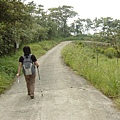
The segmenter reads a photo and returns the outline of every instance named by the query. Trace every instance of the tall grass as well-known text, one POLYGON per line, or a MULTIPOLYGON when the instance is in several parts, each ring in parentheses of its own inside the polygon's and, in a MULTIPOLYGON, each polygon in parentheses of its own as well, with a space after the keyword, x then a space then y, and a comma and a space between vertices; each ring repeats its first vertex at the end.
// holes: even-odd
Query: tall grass
POLYGON ((91 82, 96 88, 100 90, 107 96, 111 98, 112 98, 116 99, 117 103, 120 103, 120 102, 118 102, 120 99, 120 65, 119 61, 117 64, 116 60, 117 62, 116 58, 110 59, 105 56, 101 54, 98 54, 98 62, 97 59, 97 53, 95 53, 95 51, 89 47, 78 44, 70 43, 72 44, 67 45, 62 51, 62 55, 64 59, 66 64, 68 65, 79 74, 91 82))
MULTIPOLYGON (((14 81, 14 79, 16 75, 18 67, 18 60, 21 55, 23 55, 23 51, 22 50, 23 46, 15 53, 17 54, 12 54, 8 56, 9 55, 3 56, 0 58, 0 94, 2 93, 12 85, 14 81)), ((59 43, 61 41, 50 40, 48 41, 43 41, 36 43, 28 44, 26 44, 30 46, 32 53, 33 54, 38 58, 39 57, 43 55, 50 49, 59 43)))

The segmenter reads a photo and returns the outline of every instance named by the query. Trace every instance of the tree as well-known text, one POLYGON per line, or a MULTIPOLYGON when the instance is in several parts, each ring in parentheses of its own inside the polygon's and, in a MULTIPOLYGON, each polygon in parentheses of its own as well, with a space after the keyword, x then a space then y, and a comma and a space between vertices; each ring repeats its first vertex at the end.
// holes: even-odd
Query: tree
POLYGON ((67 33, 69 30, 68 29, 67 22, 69 18, 72 18, 76 16, 77 14, 74 10, 73 12, 73 8, 74 7, 70 6, 63 5, 61 8, 60 6, 57 8, 53 8, 49 9, 49 13, 50 11, 49 15, 49 19, 50 19, 55 22, 57 22, 55 23, 59 26, 58 27, 57 29, 61 32, 59 34, 63 36, 63 37, 67 37, 67 33))
POLYGON ((75 19, 73 23, 71 23, 70 29, 71 27, 71 32, 75 33, 74 34, 74 35, 78 35, 83 33, 84 27, 83 29, 82 19, 78 18, 76 21, 75 19))
POLYGON ((3 0, 5 1, 0 1, 0 27, 2 27, 2 28, 1 32, 0 30, 1 38, 0 36, 1 46, 4 46, 0 48, 1 54, 5 54, 10 52, 15 46, 14 46, 17 41, 21 42, 21 35, 22 31, 27 29, 31 24, 30 23, 31 16, 29 14, 26 10, 26 6, 21 2, 19 1, 21 0, 3 0), (3 27, 1 26, 5 26, 3 27))
POLYGON ((90 30, 91 29, 93 24, 91 20, 91 19, 88 18, 84 21, 86 21, 85 27, 88 35, 89 32, 90 30))

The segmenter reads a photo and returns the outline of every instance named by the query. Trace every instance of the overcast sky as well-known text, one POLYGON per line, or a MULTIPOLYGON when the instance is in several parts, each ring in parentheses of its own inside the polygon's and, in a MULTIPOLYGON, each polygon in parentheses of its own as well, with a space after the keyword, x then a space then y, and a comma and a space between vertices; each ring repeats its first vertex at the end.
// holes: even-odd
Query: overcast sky
MULTIPOLYGON (((120 19, 120 0, 32 0, 37 4, 39 4, 44 5, 44 9, 47 10, 47 8, 51 8, 61 6, 66 5, 74 7, 74 9, 72 9, 78 13, 80 18, 86 18, 84 19, 88 18, 93 19, 96 17, 98 18, 103 17, 111 17, 115 19, 120 19)), ((31 0, 25 0, 28 1, 33 1, 31 0)))

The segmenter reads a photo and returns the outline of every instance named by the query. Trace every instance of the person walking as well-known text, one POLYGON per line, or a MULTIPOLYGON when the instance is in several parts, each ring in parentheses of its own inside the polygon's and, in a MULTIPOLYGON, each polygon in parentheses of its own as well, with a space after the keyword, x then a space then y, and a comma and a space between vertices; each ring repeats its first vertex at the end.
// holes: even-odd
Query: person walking
POLYGON ((29 96, 30 94, 30 98, 33 99, 34 99, 34 95, 35 85, 35 76, 36 78, 35 66, 39 67, 38 61, 37 60, 35 56, 36 55, 31 54, 31 50, 29 46, 24 46, 23 49, 24 55, 22 56, 20 56, 19 60, 18 71, 16 75, 18 77, 19 77, 21 70, 22 67, 23 71, 26 82, 27 90, 29 96), (28 70, 24 68, 25 65, 23 64, 27 64, 27 66, 29 66, 28 63, 29 61, 31 65, 30 66, 34 65, 33 66, 33 67, 31 71, 33 72, 30 74, 29 75, 30 69, 27 73, 25 70, 28 70), (28 58, 28 62, 27 60, 28 58))

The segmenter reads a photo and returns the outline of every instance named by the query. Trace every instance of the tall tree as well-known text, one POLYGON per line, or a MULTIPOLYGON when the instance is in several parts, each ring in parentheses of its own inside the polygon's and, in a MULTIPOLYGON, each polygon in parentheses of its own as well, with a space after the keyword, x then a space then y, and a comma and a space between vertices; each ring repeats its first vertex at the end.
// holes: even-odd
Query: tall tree
POLYGON ((51 20, 56 22, 58 26, 58 28, 61 32, 61 34, 63 37, 67 37, 67 32, 69 31, 68 28, 67 23, 69 18, 72 18, 76 16, 77 14, 74 10, 73 12, 73 8, 74 7, 70 6, 63 5, 61 8, 60 6, 57 8, 53 8, 49 9, 50 15, 49 13, 49 17, 51 20))
POLYGON ((89 32, 92 27, 93 23, 92 23, 91 19, 87 18, 86 20, 86 24, 85 24, 87 35, 89 32))

